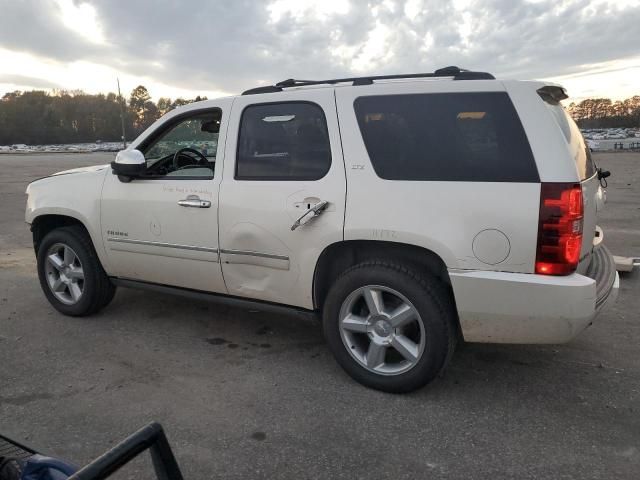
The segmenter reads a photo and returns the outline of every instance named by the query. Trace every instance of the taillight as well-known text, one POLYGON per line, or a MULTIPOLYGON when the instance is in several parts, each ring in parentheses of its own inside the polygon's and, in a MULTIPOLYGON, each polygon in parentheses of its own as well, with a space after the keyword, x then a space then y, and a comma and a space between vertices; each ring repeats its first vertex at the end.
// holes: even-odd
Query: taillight
POLYGON ((539 274, 556 275, 567 275, 574 272, 579 262, 582 243, 583 220, 584 210, 581 184, 565 183, 542 183, 539 218, 538 238, 535 268, 535 272, 539 274))

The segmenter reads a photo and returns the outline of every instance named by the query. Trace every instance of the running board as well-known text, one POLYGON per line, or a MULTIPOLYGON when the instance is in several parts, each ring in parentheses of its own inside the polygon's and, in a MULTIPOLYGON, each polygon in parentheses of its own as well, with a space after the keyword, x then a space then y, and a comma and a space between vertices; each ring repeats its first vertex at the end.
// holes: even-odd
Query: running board
POLYGON ((181 296, 197 300, 219 304, 241 309, 288 315, 301 316, 315 320, 319 320, 319 312, 303 309, 303 308, 261 301, 202 291, 164 285, 141 281, 114 277, 110 277, 110 281, 117 286, 144 290, 173 295, 181 296))

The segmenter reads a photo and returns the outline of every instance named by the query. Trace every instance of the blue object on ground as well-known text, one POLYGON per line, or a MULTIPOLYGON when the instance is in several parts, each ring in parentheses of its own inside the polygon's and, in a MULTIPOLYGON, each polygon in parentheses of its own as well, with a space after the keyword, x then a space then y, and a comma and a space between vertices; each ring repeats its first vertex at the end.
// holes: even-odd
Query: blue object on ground
POLYGON ((44 456, 37 454, 25 459, 21 480, 65 480, 79 469, 73 465, 54 458, 44 456))

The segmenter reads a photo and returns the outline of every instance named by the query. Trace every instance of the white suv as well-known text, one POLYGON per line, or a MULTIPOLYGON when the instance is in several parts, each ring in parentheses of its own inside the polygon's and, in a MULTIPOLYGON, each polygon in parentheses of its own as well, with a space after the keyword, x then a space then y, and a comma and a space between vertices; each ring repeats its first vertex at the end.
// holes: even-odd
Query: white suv
POLYGON ((26 219, 31 225, 43 292, 54 307, 67 315, 88 315, 110 303, 116 286, 140 287, 245 305, 251 301, 264 309, 296 309, 322 315, 326 340, 341 366, 360 383, 389 392, 411 391, 429 382, 444 368, 458 341, 509 343, 559 343, 568 341, 590 324, 606 302, 616 296, 619 282, 610 253, 601 245, 602 232, 596 225, 596 213, 605 199, 599 181, 609 173, 596 169, 580 131, 558 102, 567 96, 561 87, 538 82, 498 81, 492 75, 449 67, 429 74, 312 81, 291 80, 247 91, 243 95, 196 103, 174 110, 155 123, 108 165, 67 171, 33 182, 28 188, 26 219))

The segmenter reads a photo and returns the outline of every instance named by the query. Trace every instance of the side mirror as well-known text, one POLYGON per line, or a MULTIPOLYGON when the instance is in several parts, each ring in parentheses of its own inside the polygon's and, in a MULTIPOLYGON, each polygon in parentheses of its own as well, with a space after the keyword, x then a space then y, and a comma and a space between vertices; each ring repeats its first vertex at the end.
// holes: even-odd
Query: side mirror
POLYGON ((599 180, 600 179, 604 179, 608 178, 611 174, 611 172, 606 170, 601 169, 603 168, 598 168, 597 171, 599 180))
POLYGON ((115 160, 111 164, 113 174, 118 175, 119 179, 124 182, 129 182, 131 179, 142 176, 146 169, 146 161, 143 154, 138 150, 133 149, 131 150, 123 150, 117 153, 115 160))

